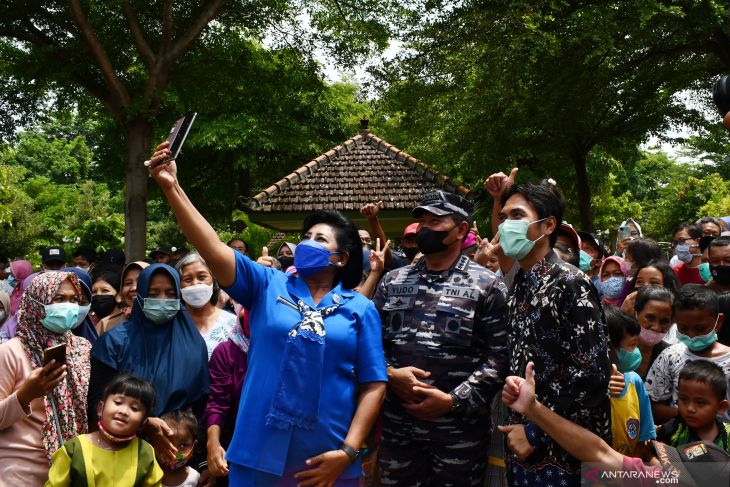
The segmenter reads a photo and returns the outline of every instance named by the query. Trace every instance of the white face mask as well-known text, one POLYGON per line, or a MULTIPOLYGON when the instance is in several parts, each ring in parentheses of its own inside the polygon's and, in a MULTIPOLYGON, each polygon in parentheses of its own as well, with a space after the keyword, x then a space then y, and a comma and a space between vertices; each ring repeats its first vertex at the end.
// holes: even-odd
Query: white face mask
POLYGON ((185 287, 181 289, 182 298, 186 304, 195 308, 201 308, 210 302, 213 292, 213 286, 205 284, 198 284, 191 286, 185 287))

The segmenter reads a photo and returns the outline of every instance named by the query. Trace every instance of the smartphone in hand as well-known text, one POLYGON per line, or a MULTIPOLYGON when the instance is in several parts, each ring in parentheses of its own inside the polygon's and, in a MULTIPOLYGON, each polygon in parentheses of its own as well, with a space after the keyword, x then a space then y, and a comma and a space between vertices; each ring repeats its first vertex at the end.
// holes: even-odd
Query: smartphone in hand
POLYGON ((176 159, 178 156, 197 114, 196 112, 188 112, 185 116, 177 120, 173 126, 166 141, 170 142, 169 148, 171 155, 165 159, 165 162, 176 159))
POLYGON ((47 365, 51 360, 55 360, 57 365, 62 365, 66 364, 66 344, 64 343, 62 344, 44 349, 43 354, 43 366, 47 365))
POLYGON ((631 237, 631 228, 627 226, 621 226, 619 229, 619 240, 624 240, 631 237))

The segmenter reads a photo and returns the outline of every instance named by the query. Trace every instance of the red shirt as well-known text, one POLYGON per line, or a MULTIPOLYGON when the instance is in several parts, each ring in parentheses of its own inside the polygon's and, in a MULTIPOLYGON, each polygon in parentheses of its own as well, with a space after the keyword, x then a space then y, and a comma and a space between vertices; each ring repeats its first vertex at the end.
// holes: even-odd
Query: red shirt
POLYGON ((681 263, 673 269, 678 279, 680 285, 691 284, 689 283, 704 285, 705 283, 700 274, 698 267, 694 268, 688 268, 685 263, 681 263))

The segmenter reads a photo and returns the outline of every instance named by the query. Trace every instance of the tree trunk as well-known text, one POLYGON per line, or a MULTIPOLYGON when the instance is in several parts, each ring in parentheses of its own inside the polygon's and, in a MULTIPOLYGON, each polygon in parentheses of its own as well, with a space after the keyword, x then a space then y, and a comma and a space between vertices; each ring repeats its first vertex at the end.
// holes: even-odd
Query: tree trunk
POLYGON ((593 232, 593 218, 591 204, 591 191, 588 180, 587 169, 587 154, 581 153, 573 156, 573 161, 576 174, 576 185, 578 196, 578 202, 580 218, 580 230, 589 232, 593 232))
POLYGON ((237 175, 237 181, 238 185, 237 192, 238 195, 235 202, 235 207, 240 210, 244 210, 245 206, 244 201, 248 199, 251 195, 251 170, 247 167, 235 168, 237 175))
POLYGON ((125 250, 127 261, 141 260, 146 257, 147 186, 148 182, 148 176, 147 169, 143 162, 149 158, 151 140, 153 132, 152 125, 145 120, 136 119, 128 123, 125 130, 128 154, 126 172, 125 217, 125 250))

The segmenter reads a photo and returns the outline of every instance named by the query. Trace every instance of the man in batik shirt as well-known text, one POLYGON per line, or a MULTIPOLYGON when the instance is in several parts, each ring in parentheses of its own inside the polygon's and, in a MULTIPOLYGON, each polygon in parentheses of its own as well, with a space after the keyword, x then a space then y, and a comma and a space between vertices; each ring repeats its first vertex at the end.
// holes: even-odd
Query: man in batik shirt
MULTIPOLYGON (((561 192, 551 180, 508 187, 501 195, 499 244, 505 256, 518 262, 519 268, 508 299, 508 348, 511 375, 522 375, 528 362, 534 362, 538 399, 556 413, 586 428, 611 443, 611 416, 608 386, 610 372, 605 325, 599 297, 589 278, 578 269, 562 261, 552 250, 564 212, 564 204, 561 192)), ((571 456, 536 426, 517 413, 511 413, 510 424, 523 424, 509 433, 507 442, 513 453, 507 457, 508 480, 512 486, 529 486, 553 485, 558 486, 580 485, 580 462, 571 456)))

